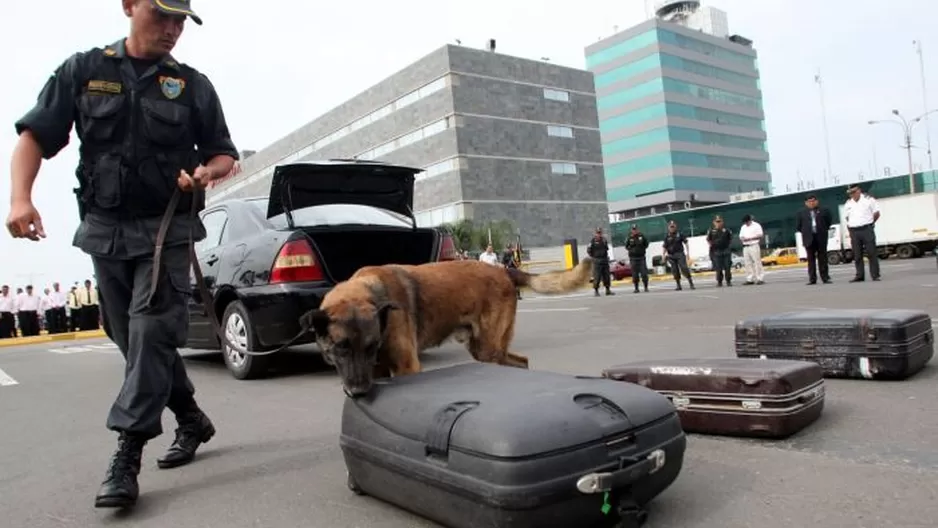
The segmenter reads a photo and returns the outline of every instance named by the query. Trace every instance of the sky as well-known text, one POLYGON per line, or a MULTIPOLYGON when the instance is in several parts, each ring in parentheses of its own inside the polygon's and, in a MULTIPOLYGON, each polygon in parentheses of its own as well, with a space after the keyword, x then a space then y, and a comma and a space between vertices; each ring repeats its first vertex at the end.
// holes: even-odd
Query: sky
MULTIPOLYGON (((332 2, 192 0, 205 25, 189 23, 173 55, 209 76, 220 96, 238 149, 260 149, 448 42, 483 48, 488 38, 495 38, 500 52, 585 69, 584 47, 647 18, 643 0, 510 0, 479 0, 451 3, 423 0, 332 2)), ((822 73, 832 171, 844 183, 883 174, 887 166, 893 175, 908 172, 901 127, 893 125, 870 126, 867 121, 890 118, 894 108, 911 118, 924 112, 919 62, 912 40, 922 41, 930 108, 938 108, 938 38, 933 37, 938 5, 934 0, 704 0, 704 4, 727 11, 730 30, 752 40, 759 56, 771 169, 776 193, 796 190, 799 179, 824 186, 827 163, 819 87, 814 75, 822 73)), ((43 2, 9 2, 4 8, 0 44, 14 59, 6 65, 0 108, 0 214, 5 219, 9 211, 9 161, 16 138, 13 123, 31 107, 48 76, 69 54, 116 41, 126 35, 129 25, 118 0, 47 0, 43 2)), ((12 239, 4 229, 0 236, 0 283, 16 286, 81 281, 92 275, 90 258, 70 244, 78 222, 74 195, 77 140, 74 136, 68 148, 42 166, 33 195, 48 237, 40 242, 12 239)), ((925 122, 918 124, 913 137, 915 165, 927 168, 925 122)), ((927 127, 938 151, 938 112, 927 127)))

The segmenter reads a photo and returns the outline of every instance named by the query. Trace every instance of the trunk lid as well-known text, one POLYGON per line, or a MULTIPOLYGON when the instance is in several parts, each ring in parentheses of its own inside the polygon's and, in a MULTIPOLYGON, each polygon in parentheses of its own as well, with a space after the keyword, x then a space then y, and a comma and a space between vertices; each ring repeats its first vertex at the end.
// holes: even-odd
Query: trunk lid
POLYGON ((410 218, 414 223, 413 202, 415 176, 421 169, 378 162, 354 160, 330 160, 322 161, 298 162, 277 166, 272 177, 267 210, 268 219, 285 213, 289 226, 293 227, 292 211, 308 207, 333 204, 349 204, 370 206, 393 212, 410 218))

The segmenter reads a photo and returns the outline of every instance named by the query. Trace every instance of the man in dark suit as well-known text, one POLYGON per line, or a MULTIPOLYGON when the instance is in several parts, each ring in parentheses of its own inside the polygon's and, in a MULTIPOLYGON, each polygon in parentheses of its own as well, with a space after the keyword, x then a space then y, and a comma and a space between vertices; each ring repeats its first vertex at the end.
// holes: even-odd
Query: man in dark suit
POLYGON ((805 208, 797 213, 796 220, 796 231, 802 234, 802 242, 806 250, 807 256, 809 281, 808 285, 817 284, 818 272, 823 283, 827 284, 831 283, 829 276, 829 269, 827 255, 828 231, 832 224, 832 217, 828 208, 820 207, 816 196, 812 194, 807 196, 805 200, 805 208))

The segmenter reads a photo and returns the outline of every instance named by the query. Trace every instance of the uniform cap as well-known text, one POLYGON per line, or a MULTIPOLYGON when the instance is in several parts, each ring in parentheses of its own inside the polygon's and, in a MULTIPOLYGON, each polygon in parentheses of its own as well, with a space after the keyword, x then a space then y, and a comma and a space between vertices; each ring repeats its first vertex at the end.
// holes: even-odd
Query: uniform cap
POLYGON ((166 14, 173 15, 185 15, 192 19, 197 25, 202 25, 202 19, 191 9, 190 0, 151 0, 152 5, 158 10, 166 14))

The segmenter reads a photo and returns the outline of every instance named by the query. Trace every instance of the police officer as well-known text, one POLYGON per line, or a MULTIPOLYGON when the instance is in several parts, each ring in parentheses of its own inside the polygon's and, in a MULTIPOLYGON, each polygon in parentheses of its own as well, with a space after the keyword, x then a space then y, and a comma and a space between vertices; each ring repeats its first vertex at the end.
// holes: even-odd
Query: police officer
POLYGON ((643 283, 645 292, 649 292, 648 287, 649 278, 646 257, 646 251, 650 243, 639 230, 637 225, 633 224, 630 231, 630 235, 626 242, 626 248, 628 252, 632 274, 632 279, 635 293, 639 293, 639 280, 643 283))
POLYGON ((689 243, 686 237, 682 233, 678 231, 676 223, 672 221, 668 223, 668 230, 663 243, 663 257, 667 259, 672 271, 673 277, 677 284, 676 289, 679 291, 683 289, 681 283, 681 274, 685 276, 691 289, 695 289, 693 281, 687 262, 689 258, 689 243))
POLYGON ((710 259, 715 272, 718 287, 722 287, 725 278, 726 286, 732 286, 732 256, 730 250, 730 245, 732 240, 733 234, 729 228, 725 227, 724 222, 721 216, 718 215, 714 217, 712 225, 707 234, 706 239, 710 247, 710 259))
POLYGON ((38 240, 47 236, 30 194, 42 160, 52 158, 67 145, 73 121, 81 141, 77 191, 81 221, 72 243, 92 257, 108 336, 117 344, 127 363, 123 385, 110 411, 106 426, 119 434, 117 445, 94 503, 98 507, 127 507, 136 504, 142 451, 146 442, 162 433, 161 416, 165 407, 174 412, 178 425, 173 443, 158 465, 166 469, 191 462, 198 446, 212 437, 216 429, 194 400, 194 389, 177 349, 187 341, 190 280, 189 239, 203 240, 206 230, 199 219, 188 216, 196 187, 204 189, 211 180, 227 175, 238 157, 216 91, 206 76, 170 56, 188 18, 201 25, 188 0, 122 0, 123 11, 130 20, 129 36, 110 45, 74 54, 61 64, 44 86, 34 107, 15 124, 19 138, 13 154, 11 210, 6 225, 13 237, 38 240), (183 194, 166 232, 154 295, 150 297, 155 240, 162 217, 178 187, 183 194))
POLYGON ((593 277, 594 295, 599 297, 599 286, 601 281, 605 289, 607 297, 615 294, 611 291, 611 285, 610 266, 608 254, 609 247, 607 241, 603 236, 601 228, 597 228, 591 241, 587 248, 587 253, 593 260, 593 277))
MULTIPOLYGON (((516 250, 515 246, 509 243, 502 255, 502 263, 506 269, 519 269, 521 264, 521 257, 520 252, 516 250)), ((516 288, 516 296, 518 300, 522 299, 520 288, 516 288)))

